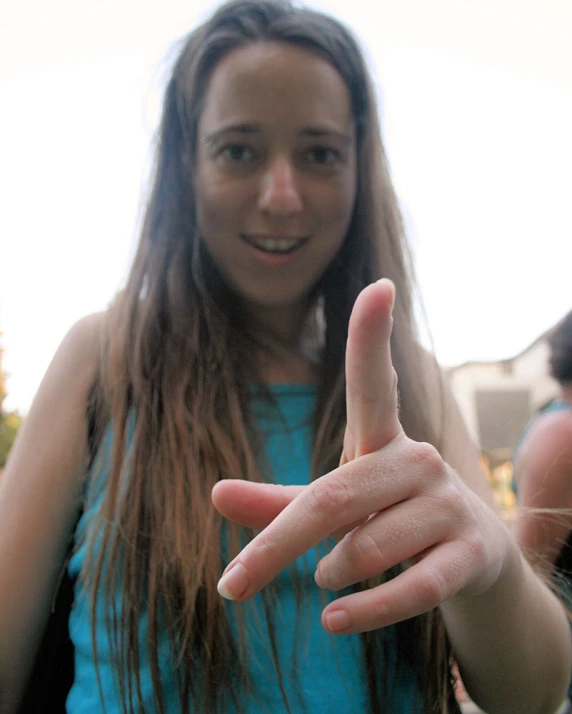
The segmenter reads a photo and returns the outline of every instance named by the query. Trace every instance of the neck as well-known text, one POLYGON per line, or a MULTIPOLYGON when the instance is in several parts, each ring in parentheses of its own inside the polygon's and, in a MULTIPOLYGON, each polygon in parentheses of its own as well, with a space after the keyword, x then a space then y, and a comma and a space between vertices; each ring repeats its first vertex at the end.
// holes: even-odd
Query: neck
POLYGON ((301 339, 309 314, 310 307, 307 300, 297 304, 284 307, 248 306, 246 310, 246 322, 254 337, 259 340, 262 347, 260 363, 260 371, 262 380, 268 383, 311 383, 317 380, 316 366, 301 351, 301 339))
POLYGON ((300 304, 295 306, 282 307, 248 306, 246 313, 247 323, 251 328, 253 334, 270 347, 274 345, 289 348, 297 348, 309 311, 309 304, 300 304))
POLYGON ((560 398, 563 400, 568 402, 572 404, 572 384, 566 384, 560 385, 560 398))

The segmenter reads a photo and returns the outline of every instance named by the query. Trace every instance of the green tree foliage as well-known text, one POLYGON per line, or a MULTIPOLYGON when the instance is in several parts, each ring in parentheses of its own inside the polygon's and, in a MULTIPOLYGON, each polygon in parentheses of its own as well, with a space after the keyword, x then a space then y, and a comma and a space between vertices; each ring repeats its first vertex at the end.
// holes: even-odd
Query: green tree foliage
POLYGON ((0 346, 0 473, 3 468, 7 460, 11 448, 13 444, 22 421, 21 417, 16 411, 6 412, 4 409, 4 402, 6 395, 6 375, 4 371, 2 363, 3 351, 0 346))
MULTIPOLYGON (((3 368, 2 367, 3 350, 0 345, 0 413, 3 409, 3 403, 6 396, 6 380, 3 368)), ((2 334, 0 333, 0 339, 2 334)))
POLYGON ((22 422, 22 417, 16 412, 10 412, 6 414, 3 413, 0 418, 0 471, 5 466, 10 450, 15 440, 17 433, 22 422))

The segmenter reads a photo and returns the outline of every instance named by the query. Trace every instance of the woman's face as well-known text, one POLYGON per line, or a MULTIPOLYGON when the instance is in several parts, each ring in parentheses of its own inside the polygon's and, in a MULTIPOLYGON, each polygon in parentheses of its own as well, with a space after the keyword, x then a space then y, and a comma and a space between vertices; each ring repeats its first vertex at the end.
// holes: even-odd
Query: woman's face
POLYGON ((279 42, 256 43, 229 53, 217 65, 210 80, 198 129, 198 159, 197 208, 200 231, 208 250, 231 288, 251 307, 287 308, 305 304, 310 292, 340 248, 349 226, 356 192, 356 141, 349 94, 342 78, 328 62, 312 52, 279 42))

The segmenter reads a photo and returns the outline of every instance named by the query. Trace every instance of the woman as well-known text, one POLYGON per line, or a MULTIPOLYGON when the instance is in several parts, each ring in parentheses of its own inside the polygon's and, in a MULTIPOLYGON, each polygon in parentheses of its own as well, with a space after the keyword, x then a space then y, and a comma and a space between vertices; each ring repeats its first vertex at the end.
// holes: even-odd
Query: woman
POLYGON ((562 607, 524 561, 516 544, 495 513, 469 437, 433 363, 418 349, 413 328, 411 275, 397 206, 384 158, 372 90, 360 51, 347 31, 333 19, 278 0, 239 0, 223 7, 185 40, 166 93, 154 185, 136 258, 126 288, 106 314, 91 316, 72 328, 55 357, 16 444, 4 478, 0 502, 1 633, 10 650, 0 657, 1 714, 13 711, 25 686, 79 509, 83 509, 68 570, 77 583, 69 630, 75 646, 75 678, 67 702, 67 712, 134 711, 446 712, 451 698, 451 646, 470 695, 490 712, 550 712, 562 698, 571 656, 562 607), (90 425, 95 458, 85 481, 90 425), (394 366, 399 379, 399 416, 394 366), (253 528, 263 531, 248 544, 253 528))
POLYGON ((572 508, 572 310, 554 330, 549 339, 550 355, 550 374, 559 387, 559 394, 527 427, 516 453, 514 468, 520 511, 516 526, 518 539, 527 551, 534 554, 538 560, 554 566, 560 558, 569 563, 568 547, 565 546, 571 527, 570 519, 545 512, 539 512, 534 509, 566 510, 572 508))
MULTIPOLYGON (((515 534, 523 549, 538 566, 552 572, 556 582, 566 595, 568 604, 572 602, 572 367, 572 310, 562 320, 549 337, 550 356, 549 360, 550 374, 559 387, 558 396, 531 420, 524 433, 514 458, 514 479, 517 492, 519 509, 515 527, 515 534)), ((560 711, 564 714, 571 710, 572 685, 570 685, 567 698, 560 711)))

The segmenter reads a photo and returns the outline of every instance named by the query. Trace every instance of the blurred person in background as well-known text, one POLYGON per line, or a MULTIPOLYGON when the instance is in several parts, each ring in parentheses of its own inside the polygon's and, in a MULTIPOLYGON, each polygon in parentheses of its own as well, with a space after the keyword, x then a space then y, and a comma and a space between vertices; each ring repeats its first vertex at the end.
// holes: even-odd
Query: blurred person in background
MULTIPOLYGON (((554 575, 557 586, 562 589, 569 605, 572 604, 572 311, 570 311, 549 336, 550 356, 549 360, 550 374, 558 384, 559 392, 556 398, 533 418, 523 434, 514 459, 514 480, 518 506, 515 528, 518 541, 537 567, 544 567, 554 575)), ((563 705, 561 712, 572 711, 570 700, 572 689, 571 682, 568 699, 563 705)))

